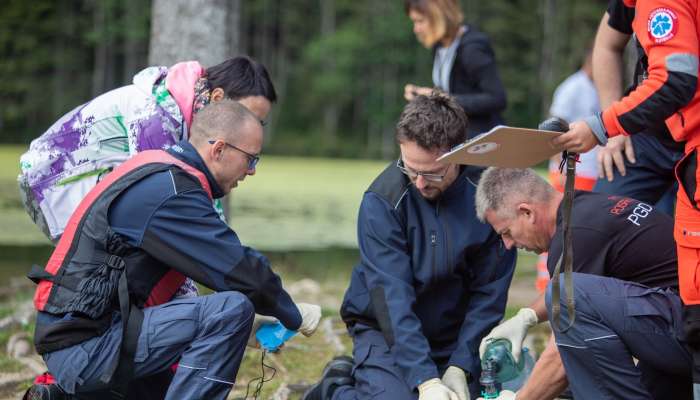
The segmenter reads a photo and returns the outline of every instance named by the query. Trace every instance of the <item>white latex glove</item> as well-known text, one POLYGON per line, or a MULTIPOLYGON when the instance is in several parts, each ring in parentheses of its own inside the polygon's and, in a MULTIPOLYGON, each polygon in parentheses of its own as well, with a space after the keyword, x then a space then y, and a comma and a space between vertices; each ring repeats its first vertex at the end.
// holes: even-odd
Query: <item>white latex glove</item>
POLYGON ((321 315, 321 310, 320 306, 314 304, 302 303, 297 303, 296 305, 300 314, 301 314, 302 320, 301 326, 299 327, 298 331, 307 337, 312 335, 317 328, 320 321, 321 315))
POLYGON ((247 344, 247 346, 259 349, 260 345, 255 336, 258 329, 263 325, 270 324, 274 324, 278 322, 276 318, 268 316, 258 315, 260 314, 255 314, 252 328, 247 344))
POLYGON ((609 139, 606 145, 598 150, 597 157, 598 164, 599 178, 607 178, 608 181, 612 181, 614 177, 614 168, 616 167, 619 171, 621 176, 626 176, 625 157, 630 163, 634 164, 636 160, 631 137, 622 135, 618 135, 609 139))
POLYGON ((507 339, 511 342, 512 347, 511 351, 517 363, 520 359, 522 344, 529 328, 537 324, 538 320, 535 311, 530 308, 521 308, 515 316, 504 322, 492 329, 490 333, 482 339, 479 349, 480 357, 482 359, 489 341, 502 338, 507 339))
POLYGON ((441 380, 437 378, 434 378, 424 382, 418 386, 419 396, 419 400, 459 400, 457 394, 455 393, 446 386, 445 386, 441 380))
MULTIPOLYGON (((495 400, 515 400, 516 398, 516 393, 513 392, 508 390, 503 390, 495 400)), ((484 398, 480 397, 476 400, 485 400, 484 398)))
POLYGON ((460 368, 455 366, 449 366, 443 375, 442 380, 443 384, 456 393, 459 400, 470 400, 470 395, 467 383, 466 375, 464 371, 460 368))

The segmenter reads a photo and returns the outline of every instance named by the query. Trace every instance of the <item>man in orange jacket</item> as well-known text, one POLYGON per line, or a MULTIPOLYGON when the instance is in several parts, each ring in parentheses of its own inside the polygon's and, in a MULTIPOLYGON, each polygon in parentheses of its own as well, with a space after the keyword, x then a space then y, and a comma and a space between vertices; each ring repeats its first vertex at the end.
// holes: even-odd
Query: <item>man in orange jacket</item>
POLYGON ((700 211, 698 204, 700 197, 697 184, 700 173, 697 160, 700 143, 700 96, 697 83, 700 34, 700 14, 698 0, 624 0, 625 4, 635 8, 634 31, 648 59, 647 77, 634 91, 599 114, 571 124, 569 132, 553 140, 553 144, 561 149, 580 153, 587 151, 599 143, 604 145, 609 137, 634 134, 646 128, 665 124, 675 141, 686 141, 684 158, 676 165, 676 176, 679 182, 674 233, 678 251, 679 285, 681 297, 685 305, 684 321, 686 340, 694 353, 694 366, 693 377, 695 398, 700 399, 700 211))

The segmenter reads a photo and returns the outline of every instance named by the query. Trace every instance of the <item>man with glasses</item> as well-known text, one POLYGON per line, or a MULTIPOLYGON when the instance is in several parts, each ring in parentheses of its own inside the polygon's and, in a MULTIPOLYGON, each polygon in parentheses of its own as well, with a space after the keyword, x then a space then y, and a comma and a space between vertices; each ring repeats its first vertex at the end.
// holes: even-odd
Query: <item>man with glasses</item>
MULTIPOLYGON (((231 100, 222 100, 205 106, 194 118, 189 141, 181 141, 166 151, 156 150, 142 152, 118 167, 92 190, 75 211, 45 269, 35 267, 30 275, 38 284, 34 303, 38 309, 35 344, 62 391, 70 394, 115 389, 125 395, 125 385, 133 379, 150 377, 179 363, 164 399, 225 399, 232 387, 246 346, 254 329, 254 312, 277 318, 284 326, 310 336, 315 330, 321 317, 320 306, 293 302, 265 257, 255 250, 242 244, 236 234, 218 215, 212 204, 212 198, 219 198, 228 193, 248 176, 254 174, 263 140, 263 131, 258 118, 241 104, 231 100), (170 300, 187 276, 217 292, 211 295, 170 300)), ((28 398, 57 398, 55 389, 48 397, 46 388, 34 386, 28 398)))
POLYGON ((321 380, 306 393, 304 399, 378 399, 463 400, 478 397, 480 366, 478 348, 481 338, 502 319, 515 263, 515 251, 505 249, 496 233, 488 226, 478 221, 474 211, 474 197, 480 169, 436 162, 437 158, 466 139, 467 117, 453 98, 440 94, 427 96, 418 96, 406 105, 397 125, 396 136, 401 152, 399 160, 390 164, 375 180, 364 194, 358 217, 358 240, 362 259, 355 267, 340 311, 354 342, 354 358, 340 357, 329 362, 321 380))

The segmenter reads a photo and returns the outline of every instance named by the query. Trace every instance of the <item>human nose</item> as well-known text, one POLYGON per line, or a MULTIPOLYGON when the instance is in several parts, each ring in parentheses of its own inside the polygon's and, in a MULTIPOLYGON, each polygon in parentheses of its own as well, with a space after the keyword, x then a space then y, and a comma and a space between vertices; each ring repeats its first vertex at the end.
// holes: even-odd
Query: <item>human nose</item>
POLYGON ((421 189, 423 189, 428 186, 428 182, 422 175, 418 175, 416 178, 415 183, 416 188, 421 189))

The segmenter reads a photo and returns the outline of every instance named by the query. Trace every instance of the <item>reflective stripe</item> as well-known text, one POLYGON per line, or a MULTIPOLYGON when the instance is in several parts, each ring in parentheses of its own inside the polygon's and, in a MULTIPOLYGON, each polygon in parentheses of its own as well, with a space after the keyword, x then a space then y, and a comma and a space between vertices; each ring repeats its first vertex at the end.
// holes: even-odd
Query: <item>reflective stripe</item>
POLYGON ((677 72, 687 74, 696 77, 698 76, 698 57, 692 54, 675 53, 670 55, 666 57, 666 69, 670 72, 677 72))
POLYGON ((586 349, 589 347, 583 346, 570 345, 568 344, 557 343, 556 342, 557 346, 573 348, 582 349, 586 349))
POLYGON ((609 338, 618 337, 618 335, 614 334, 610 335, 609 335, 598 337, 587 339, 583 340, 587 342, 589 341, 592 341, 597 340, 609 338))
POLYGON ((193 369, 198 370, 204 370, 207 368, 201 367, 196 367, 190 366, 180 363, 178 364, 178 368, 182 367, 183 368, 193 369))
POLYGON ((233 385, 235 384, 235 382, 231 382, 214 378, 207 377, 203 377, 204 379, 226 384, 233 385))
POLYGON ((595 114, 584 119, 584 121, 590 128, 595 136, 597 140, 600 145, 605 146, 607 143, 608 138, 606 130, 600 114, 595 114))

